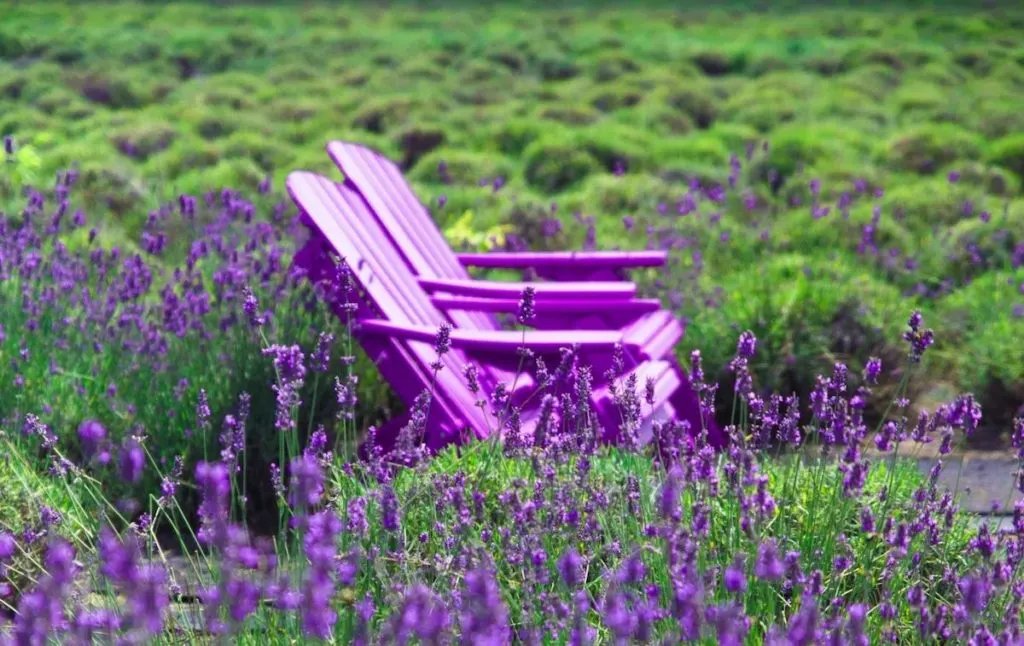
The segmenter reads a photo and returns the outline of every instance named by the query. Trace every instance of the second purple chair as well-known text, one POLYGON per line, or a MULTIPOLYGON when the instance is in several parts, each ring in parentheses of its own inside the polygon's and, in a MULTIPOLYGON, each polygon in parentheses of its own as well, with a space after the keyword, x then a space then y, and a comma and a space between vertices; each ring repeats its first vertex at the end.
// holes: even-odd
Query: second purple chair
MULTIPOLYGON (((454 328, 450 334, 451 349, 439 360, 431 347, 444 318, 386 238, 361 196, 345 186, 311 173, 293 172, 286 181, 288 190, 314 235, 294 260, 315 280, 331 279, 331 253, 343 257, 358 287, 358 313, 354 333, 403 401, 410 407, 425 389, 433 392, 424 441, 433 448, 462 440, 464 428, 480 439, 498 430, 476 401, 497 389, 503 371, 512 381, 521 379, 525 388, 536 388, 529 375, 514 375, 520 347, 525 347, 541 356, 556 356, 564 346, 578 345, 586 355, 609 354, 620 344, 636 357, 642 355, 641 342, 622 331, 596 330, 544 331, 487 331, 454 328), (488 366, 481 379, 482 395, 471 393, 462 374, 471 361, 488 366)), ((654 388, 654 406, 643 405, 642 422, 647 430, 655 420, 680 416, 678 401, 684 409, 690 406, 684 387, 685 375, 670 361, 646 360, 630 368, 641 388, 649 380, 654 388)), ((621 431, 622 415, 616 406, 608 384, 594 387, 590 402, 598 424, 613 441, 621 431)), ((522 417, 524 433, 529 434, 544 416, 535 398, 522 417)), ((392 443, 404 420, 399 420, 383 430, 381 438, 385 446, 392 443)), ((714 443, 721 442, 715 431, 709 435, 714 443)), ((563 419, 563 423, 576 423, 580 420, 563 419)))
MULTIPOLYGON (((538 290, 538 317, 537 328, 568 330, 629 328, 631 338, 639 339, 638 351, 629 355, 630 366, 647 359, 671 361, 683 381, 675 401, 678 413, 696 428, 700 426, 698 398, 675 359, 676 347, 685 332, 682 322, 656 300, 631 298, 637 287, 626 280, 628 270, 663 266, 667 261, 667 251, 534 252, 455 254, 425 207, 421 204, 395 163, 368 147, 351 142, 330 141, 326 151, 345 176, 344 184, 361 195, 382 229, 422 286, 434 292, 434 304, 445 311, 447 318, 460 329, 502 330, 502 325, 491 312, 514 312, 523 284, 473 280, 465 267, 533 269, 553 282, 533 283, 538 290), (441 290, 455 292, 455 296, 435 293, 441 290)), ((605 357, 596 358, 598 374, 603 371, 605 357)), ((713 421, 705 421, 714 436, 719 433, 713 421)))

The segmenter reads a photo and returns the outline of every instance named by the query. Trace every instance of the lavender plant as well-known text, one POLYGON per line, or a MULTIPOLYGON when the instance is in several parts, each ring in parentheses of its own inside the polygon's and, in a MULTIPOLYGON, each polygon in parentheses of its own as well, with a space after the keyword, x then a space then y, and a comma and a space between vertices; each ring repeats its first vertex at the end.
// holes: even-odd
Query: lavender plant
MULTIPOLYGON (((1015 643, 1022 639, 1020 564, 1024 503, 1017 503, 1011 528, 971 527, 939 480, 946 457, 925 477, 899 459, 910 447, 933 441, 949 456, 955 434, 974 435, 983 411, 972 395, 961 395, 932 411, 912 412, 907 389, 925 373, 936 336, 917 310, 905 322, 899 366, 871 357, 859 372, 840 361, 816 379, 807 399, 761 389, 752 368, 764 344, 752 330, 741 331, 725 366, 736 384, 722 416, 729 420, 727 448, 717 453, 701 441, 702 432, 672 420, 654 425, 652 442, 603 447, 587 410, 593 375, 570 351, 553 371, 522 352, 523 367, 536 375, 543 412, 533 436, 523 436, 517 408, 505 395, 481 403, 510 441, 469 443, 429 456, 420 440, 432 396, 429 389, 417 402, 395 451, 385 455, 369 427, 364 460, 337 439, 358 429, 361 376, 345 322, 323 318, 324 305, 355 298, 344 264, 331 282, 311 287, 286 270, 288 223, 257 223, 233 192, 205 198, 220 213, 198 227, 181 268, 172 272, 157 260, 170 246, 157 225, 173 215, 191 221, 199 204, 187 195, 153 221, 145 247, 125 254, 95 246, 100 234, 73 237, 83 216, 65 221, 74 174, 59 176, 55 215, 45 218, 43 195, 31 191, 21 216, 2 220, 0 306, 10 322, 1 348, 11 361, 2 375, 21 393, 6 404, 3 449, 18 462, 49 473, 67 502, 0 531, 0 643, 233 639, 255 643, 313 640, 364 643, 823 643, 1015 643), (258 535, 246 479, 251 472, 268 481, 280 522, 258 535), (865 411, 873 397, 882 398, 880 422, 871 424, 865 411), (248 469, 255 447, 269 459, 256 472, 248 469), (765 449, 780 442, 793 450, 779 459, 765 449), (198 348, 219 352, 218 363, 196 355, 198 348), (186 489, 199 498, 194 512, 183 502, 186 489), (882 458, 863 450, 871 442, 882 458)), ((651 401, 644 384, 622 380, 614 389, 627 432, 651 401)), ((706 359, 697 351, 688 365, 707 419, 715 415, 717 384, 705 376, 706 359)), ((1013 442, 1024 462, 1024 419, 1016 419, 1013 442)), ((441 327, 434 346, 439 356, 449 351, 449 329, 441 327)), ((520 323, 532 319, 533 294, 521 298, 520 323)), ((467 369, 467 384, 478 392, 474 371, 467 369)), ((1024 492, 1024 475, 1012 487, 1024 492)))

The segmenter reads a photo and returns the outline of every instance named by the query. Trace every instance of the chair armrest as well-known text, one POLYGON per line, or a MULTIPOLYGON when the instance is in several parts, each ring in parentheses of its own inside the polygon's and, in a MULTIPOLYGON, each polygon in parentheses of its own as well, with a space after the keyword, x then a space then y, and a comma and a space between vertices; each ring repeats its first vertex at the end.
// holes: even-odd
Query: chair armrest
MULTIPOLYGON (((453 329, 450 335, 452 347, 470 352, 515 353, 522 347, 538 353, 545 354, 557 353, 561 348, 577 346, 582 350, 612 350, 616 344, 623 342, 623 334, 617 331, 578 330, 566 331, 476 331, 453 329)), ((374 319, 359 321, 358 333, 397 338, 409 341, 432 343, 436 340, 438 330, 432 326, 406 325, 374 319)))
POLYGON ((497 252, 456 254, 460 264, 469 267, 517 269, 534 268, 598 269, 621 269, 664 266, 668 258, 667 251, 646 250, 642 251, 596 251, 548 252, 497 252))
POLYGON ((527 286, 534 286, 537 300, 547 299, 610 301, 618 302, 631 299, 635 296, 638 287, 632 282, 608 281, 542 283, 507 282, 466 279, 449 279, 417 278, 418 283, 429 292, 446 292, 459 296, 490 298, 518 299, 527 286))
MULTIPOLYGON (((441 310, 462 310, 501 313, 518 313, 519 299, 478 298, 446 295, 431 296, 432 303, 441 310)), ((539 314, 598 314, 608 312, 610 306, 607 301, 588 299, 578 300, 540 300, 535 303, 534 309, 539 314)), ((613 306, 616 314, 637 315, 656 311, 661 308, 661 303, 656 299, 634 299, 632 300, 616 301, 613 306)))

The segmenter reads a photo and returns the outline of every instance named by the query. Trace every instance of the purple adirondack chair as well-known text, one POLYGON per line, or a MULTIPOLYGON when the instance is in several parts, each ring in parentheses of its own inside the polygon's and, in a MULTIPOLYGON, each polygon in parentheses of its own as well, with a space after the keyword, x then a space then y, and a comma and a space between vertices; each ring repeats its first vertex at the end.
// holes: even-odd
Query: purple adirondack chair
POLYGON ((524 252, 454 253, 426 209, 418 200, 397 166, 383 155, 362 145, 341 141, 330 141, 326 150, 345 177, 345 183, 361 194, 410 268, 427 289, 455 294, 438 305, 466 305, 464 298, 488 297, 489 303, 474 302, 477 311, 449 310, 448 318, 460 327, 468 324, 480 329, 500 329, 493 312, 515 312, 523 285, 473 280, 466 267, 533 270, 542 278, 557 282, 532 283, 537 290, 538 302, 543 302, 532 325, 544 329, 615 328, 662 308, 658 299, 636 299, 636 285, 627 281, 627 269, 664 266, 668 253, 661 251, 524 252), (601 281, 599 290, 590 286, 594 281, 601 281), (554 302, 545 300, 548 294, 557 298, 554 302), (615 299, 614 307, 609 307, 607 300, 615 299), (631 299, 618 298, 628 292, 631 299))
MULTIPOLYGON (((572 344, 592 353, 611 353, 618 343, 638 353, 637 341, 618 331, 592 330, 530 332, 452 329, 450 351, 440 358, 441 370, 431 368, 438 359, 432 345, 445 317, 406 266, 373 217, 362 197, 345 186, 309 172, 291 172, 285 185, 313 235, 293 261, 305 270, 313 281, 332 278, 332 252, 344 258, 359 288, 354 335, 408 407, 426 390, 433 392, 424 440, 431 449, 462 440, 466 429, 480 439, 492 434, 494 422, 482 411, 462 375, 471 361, 489 366, 480 383, 485 395, 496 388, 501 374, 520 383, 522 388, 536 388, 529 375, 513 375, 508 366, 518 365, 518 350, 523 346, 540 355, 552 356, 572 344)), ((655 387, 655 405, 644 411, 646 430, 655 419, 677 415, 675 404, 685 377, 671 361, 644 361, 632 369, 641 385, 650 379, 655 387)), ((595 388, 590 402, 608 440, 616 439, 621 419, 607 385, 595 388)), ((387 449, 407 419, 399 418, 381 430, 378 439, 387 449)), ((523 431, 529 435, 537 419, 537 407, 523 411, 523 431)), ((710 437, 714 443, 721 442, 717 434, 710 437)), ((683 399, 684 409, 691 403, 683 399)))
MULTIPOLYGON (((344 184, 359 193, 422 285, 432 290, 458 288, 474 291, 435 296, 435 303, 461 329, 500 330, 503 326, 490 312, 514 312, 523 284, 471 280, 465 266, 500 268, 537 268, 544 275, 559 282, 533 283, 543 293, 559 296, 559 300, 538 300, 538 316, 533 325, 541 329, 579 330, 584 329, 612 329, 627 326, 641 339, 639 354, 627 352, 632 365, 647 359, 668 360, 675 364, 674 349, 685 333, 680 319, 662 309, 658 299, 619 299, 627 291, 635 294, 635 285, 625 281, 627 269, 664 266, 668 253, 661 251, 635 251, 455 254, 404 178, 398 166, 379 153, 363 145, 340 141, 328 142, 326 151, 345 176, 344 184), (592 297, 594 284, 605 294, 600 298, 592 297), (585 282, 560 282, 568 278, 585 282)), ((690 393, 688 405, 677 399, 677 409, 698 428, 700 422, 698 399, 685 377, 680 390, 690 393)), ((590 357, 598 375, 603 375, 609 357, 590 357)))

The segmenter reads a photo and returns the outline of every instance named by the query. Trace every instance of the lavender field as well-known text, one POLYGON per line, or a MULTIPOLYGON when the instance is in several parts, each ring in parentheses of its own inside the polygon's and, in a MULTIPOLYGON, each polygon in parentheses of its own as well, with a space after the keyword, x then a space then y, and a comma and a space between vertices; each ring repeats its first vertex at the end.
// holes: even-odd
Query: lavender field
MULTIPOLYGON (((443 644, 719 644, 1024 644, 1024 582, 1017 574, 1024 552, 1024 475, 1007 480, 1002 503, 1014 516, 998 528, 969 518, 939 472, 957 471, 962 448, 987 447, 1024 460, 1024 12, 997 4, 786 10, 736 3, 720 8, 579 8, 375 6, 39 3, 6 6, 0 26, 0 632, 0 644, 275 643, 443 644), (669 249, 668 267, 633 273, 641 288, 687 322, 676 354, 728 441, 719 451, 679 420, 655 423, 652 442, 607 445, 589 405, 594 379, 610 378, 627 432, 652 408, 653 389, 624 379, 620 363, 598 376, 568 347, 559 366, 521 355, 548 414, 525 442, 473 441, 432 453, 423 445, 432 391, 407 410, 361 348, 336 304, 359 298, 342 265, 329 281, 312 281, 291 263, 309 235, 283 185, 290 170, 306 169, 341 178, 322 147, 337 138, 371 145, 397 161, 455 249, 669 249), (395 450, 382 451, 376 433, 407 413, 395 450), (920 473, 912 458, 925 450, 941 458, 930 473, 920 473)), ((519 416, 503 388, 477 395, 495 429, 518 428, 519 416)), ((530 339, 529 292, 513 327, 530 339)), ((444 327, 432 346, 439 358, 452 350, 444 327)))

